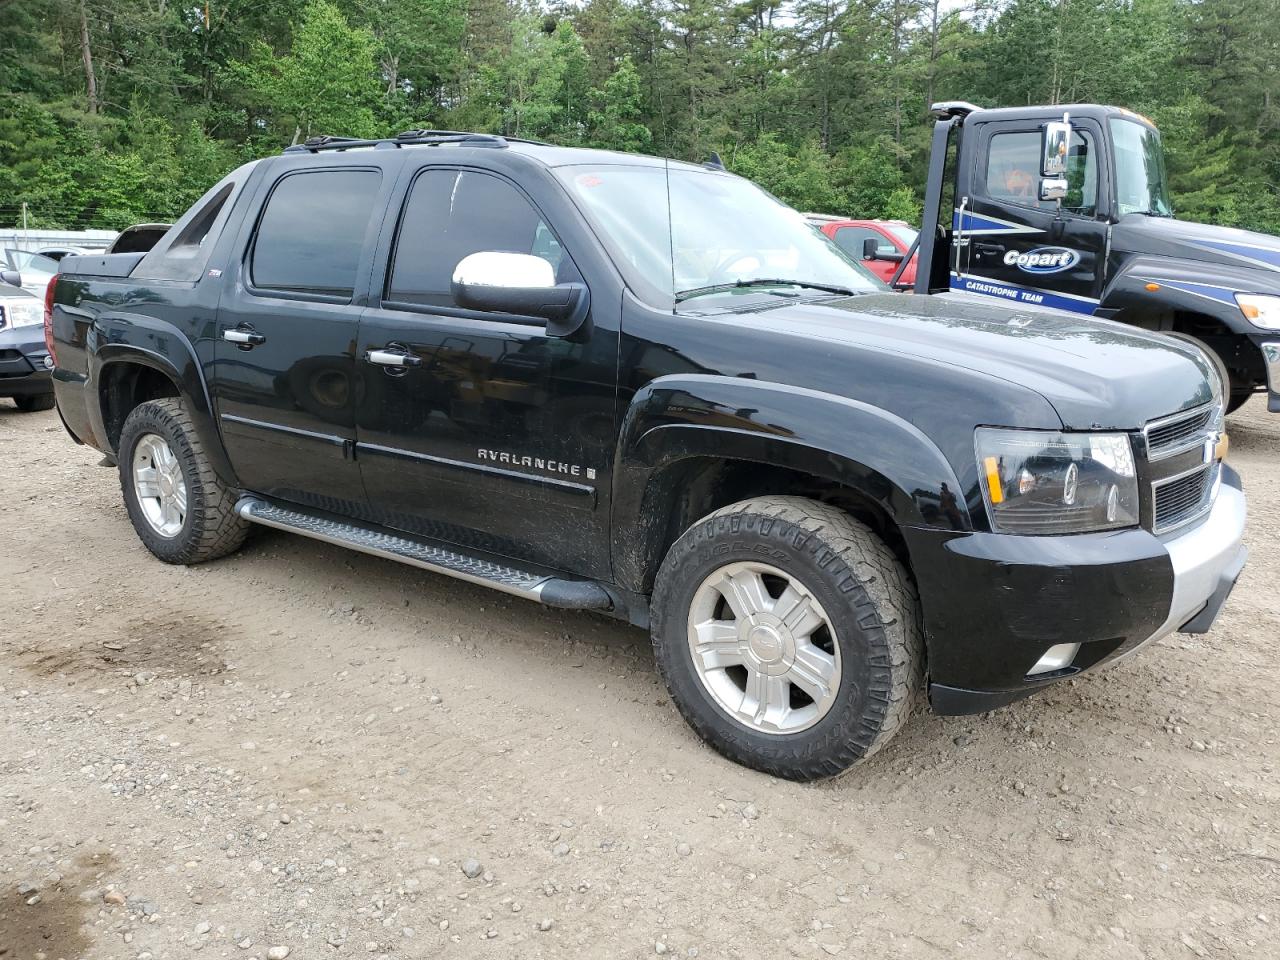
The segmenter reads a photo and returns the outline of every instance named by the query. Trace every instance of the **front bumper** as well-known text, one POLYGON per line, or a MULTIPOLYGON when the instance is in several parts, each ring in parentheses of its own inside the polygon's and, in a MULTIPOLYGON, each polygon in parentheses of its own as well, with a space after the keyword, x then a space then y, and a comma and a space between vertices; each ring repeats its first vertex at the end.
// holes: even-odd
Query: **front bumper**
POLYGON ((53 389, 50 370, 46 364, 47 350, 43 338, 43 329, 39 326, 21 326, 0 330, 0 397, 28 396, 52 393, 53 389))
POLYGON ((1237 473, 1224 464, 1221 489, 1210 513, 1197 527, 1164 541, 1143 530, 1056 537, 1032 537, 908 529, 907 538, 923 607, 928 648, 931 706, 939 714, 982 713, 1039 691, 1051 683, 1116 660, 1174 632, 1207 632, 1244 566, 1247 553, 1242 541, 1247 509, 1237 473), (1050 649, 1080 644, 1063 665, 1056 665, 1050 649))
POLYGON ((1262 353, 1268 388, 1268 410, 1273 413, 1280 412, 1280 341, 1263 341, 1258 344, 1262 353))

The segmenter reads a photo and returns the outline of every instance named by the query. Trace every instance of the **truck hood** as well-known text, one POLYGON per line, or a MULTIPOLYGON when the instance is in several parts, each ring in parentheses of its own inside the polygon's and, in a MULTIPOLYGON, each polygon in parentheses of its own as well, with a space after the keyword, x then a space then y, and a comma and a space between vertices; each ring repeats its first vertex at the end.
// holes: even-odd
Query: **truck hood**
POLYGON ((1219 264, 1280 272, 1280 238, 1247 230, 1209 225, 1187 221, 1134 214, 1125 217, 1113 226, 1112 246, 1116 252, 1181 258, 1219 264))
POLYGON ((966 370, 1012 383, 1037 393, 1051 404, 1066 429, 1137 429, 1147 421, 1210 401, 1215 395, 1209 363, 1195 347, 1127 326, 1038 307, 1008 307, 960 294, 931 295, 871 294, 839 300, 795 304, 734 317, 736 322, 773 330, 786 337, 822 341, 828 349, 850 347, 848 370, 856 382, 861 352, 881 351, 966 370))

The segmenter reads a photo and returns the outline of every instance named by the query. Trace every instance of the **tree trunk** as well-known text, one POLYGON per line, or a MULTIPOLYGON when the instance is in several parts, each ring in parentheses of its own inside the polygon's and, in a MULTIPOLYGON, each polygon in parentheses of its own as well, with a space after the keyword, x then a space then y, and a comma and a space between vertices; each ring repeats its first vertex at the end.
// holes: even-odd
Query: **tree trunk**
POLYGON ((98 99, 97 81, 90 43, 90 36, 86 10, 84 0, 80 0, 79 9, 80 49, 85 75, 87 95, 87 113, 97 115, 99 106, 98 99))

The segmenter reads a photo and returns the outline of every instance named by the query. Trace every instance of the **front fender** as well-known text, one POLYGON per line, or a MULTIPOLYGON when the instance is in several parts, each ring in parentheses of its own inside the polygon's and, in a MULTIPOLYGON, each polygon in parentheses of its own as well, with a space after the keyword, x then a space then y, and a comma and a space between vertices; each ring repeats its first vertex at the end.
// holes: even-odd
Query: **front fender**
POLYGON ((1107 284, 1100 306, 1108 316, 1125 310, 1149 314, 1176 311, 1204 314, 1220 321, 1231 332, 1239 334, 1259 333, 1242 314, 1235 299, 1236 292, 1280 295, 1280 274, 1270 271, 1177 258, 1137 255, 1129 259, 1107 284))
POLYGON ((644 592, 648 559, 660 546, 673 508, 678 501, 679 462, 693 457, 745 461, 786 468, 852 488, 879 505, 896 524, 970 531, 972 524, 956 474, 938 447, 911 423, 883 409, 859 401, 783 384, 709 375, 678 375, 656 379, 637 392, 623 420, 615 467, 613 546, 616 576, 625 588, 644 592))
POLYGON ((108 440, 109 434, 104 416, 106 375, 112 365, 127 363, 151 368, 166 376, 175 384, 191 415, 197 434, 211 465, 221 480, 231 486, 238 486, 234 471, 226 456, 213 412, 213 406, 201 366, 188 339, 167 324, 153 317, 135 314, 100 317, 90 330, 88 375, 85 394, 91 426, 95 434, 103 443, 103 448, 115 453, 108 440))

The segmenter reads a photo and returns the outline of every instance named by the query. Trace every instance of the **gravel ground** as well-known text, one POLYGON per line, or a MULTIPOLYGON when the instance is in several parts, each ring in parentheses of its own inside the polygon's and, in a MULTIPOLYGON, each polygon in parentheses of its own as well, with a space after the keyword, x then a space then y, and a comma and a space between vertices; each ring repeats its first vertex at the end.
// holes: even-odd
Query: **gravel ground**
POLYGON ((1280 423, 1257 399, 1231 419, 1232 455, 1251 495, 1250 565, 1212 634, 1172 637, 1117 666, 986 717, 917 717, 880 756, 837 781, 803 787, 749 772, 720 759, 693 738, 656 680, 646 635, 595 615, 564 613, 286 534, 260 530, 237 556, 192 569, 155 562, 131 533, 113 473, 65 437, 54 413, 25 415, 0 401, 0 956, 7 960, 95 958, 588 957, 819 957, 1274 958, 1280 955, 1280 748, 1277 744, 1277 565, 1280 423))

